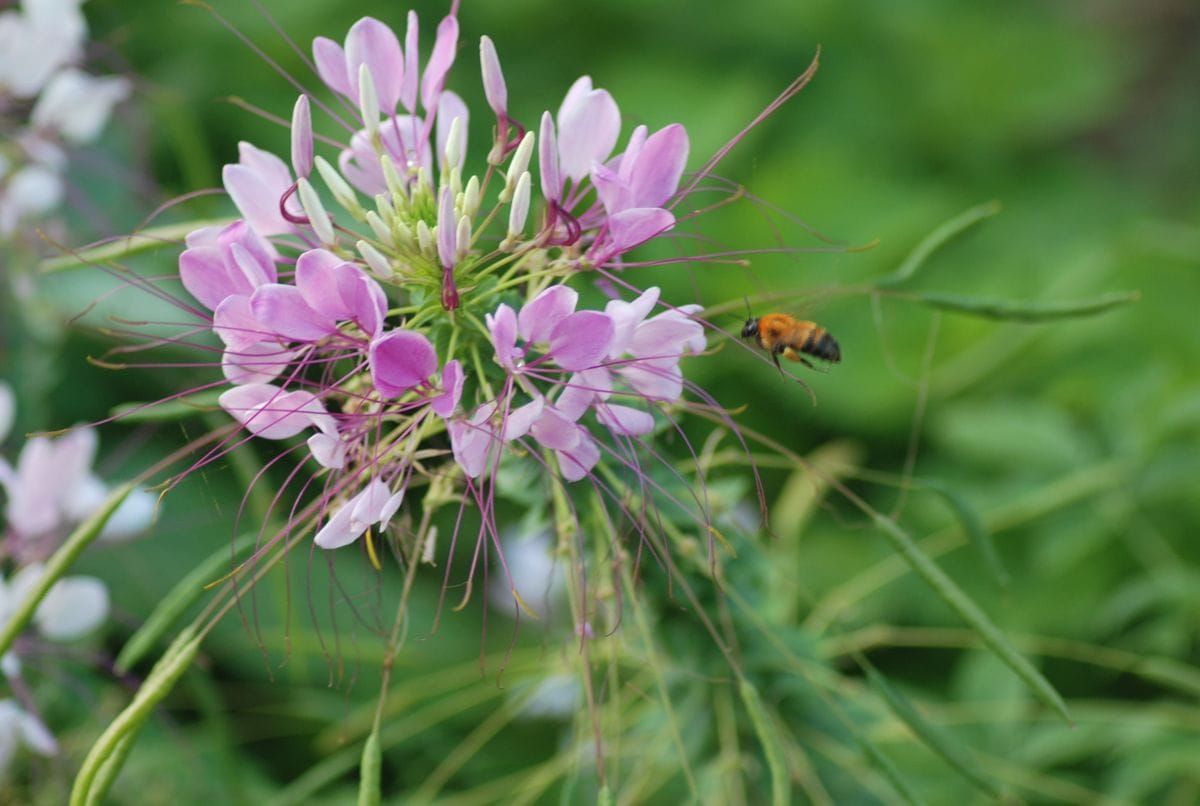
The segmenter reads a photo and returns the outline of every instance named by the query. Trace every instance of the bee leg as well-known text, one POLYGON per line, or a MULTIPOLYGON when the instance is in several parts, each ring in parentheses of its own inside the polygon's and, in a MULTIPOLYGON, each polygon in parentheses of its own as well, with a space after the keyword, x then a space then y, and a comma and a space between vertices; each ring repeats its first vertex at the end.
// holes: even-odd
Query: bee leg
POLYGON ((805 358, 799 356, 798 360, 803 364, 811 369, 817 370, 814 364, 805 358))
POLYGON ((776 367, 779 371, 781 375, 784 375, 779 359, 782 349, 778 349, 776 350, 772 350, 770 354, 773 361, 776 367))

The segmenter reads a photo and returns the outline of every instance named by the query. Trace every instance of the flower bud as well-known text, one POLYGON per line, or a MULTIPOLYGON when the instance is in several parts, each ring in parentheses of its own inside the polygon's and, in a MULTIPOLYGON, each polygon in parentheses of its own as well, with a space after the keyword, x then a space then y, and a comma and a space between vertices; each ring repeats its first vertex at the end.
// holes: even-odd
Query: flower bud
POLYGON ((297 177, 306 177, 310 175, 313 167, 313 160, 314 148, 311 112, 307 95, 300 95, 294 107, 291 130, 292 139, 291 148, 292 164, 297 177))
POLYGON ((500 195, 500 202, 505 203, 512 199, 512 194, 519 179, 528 169, 536 138, 534 132, 530 131, 525 134, 515 152, 506 173, 506 184, 500 195))
POLYGON ((360 239, 356 244, 356 248, 376 276, 383 280, 390 280, 394 274, 394 270, 386 257, 368 242, 360 239))
POLYGON ((359 98, 360 110, 366 130, 373 140, 377 137, 379 129, 380 105, 373 78, 367 64, 363 63, 359 69, 359 98))
POLYGON ((300 202, 314 232, 322 243, 332 245, 336 243, 336 237, 332 222, 318 195, 306 178, 300 178, 297 183, 300 202))
POLYGON ((397 244, 396 240, 391 231, 376 211, 367 211, 365 217, 365 221, 371 229, 376 238, 387 246, 394 248, 397 244))
POLYGON ((348 212, 357 220, 362 221, 365 217, 365 211, 357 199, 355 192, 348 183, 327 160, 319 156, 314 159, 316 167, 326 185, 339 205, 348 212))
POLYGON ((523 234, 530 206, 531 186, 531 177, 529 171, 524 171, 517 183, 510 209, 508 231, 506 241, 514 241, 520 238, 523 234))

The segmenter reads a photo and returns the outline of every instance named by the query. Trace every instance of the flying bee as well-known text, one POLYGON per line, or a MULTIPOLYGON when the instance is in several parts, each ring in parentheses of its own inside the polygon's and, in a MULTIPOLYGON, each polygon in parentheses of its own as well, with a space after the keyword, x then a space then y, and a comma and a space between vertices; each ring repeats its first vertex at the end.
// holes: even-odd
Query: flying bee
POLYGON ((743 338, 754 338, 757 344, 769 354, 776 366, 782 372, 779 360, 780 354, 792 361, 800 362, 811 368, 816 368, 803 354, 834 363, 841 361, 841 354, 839 345, 826 329, 811 321, 797 319, 789 315, 780 313, 770 313, 757 318, 748 318, 741 332, 743 338))

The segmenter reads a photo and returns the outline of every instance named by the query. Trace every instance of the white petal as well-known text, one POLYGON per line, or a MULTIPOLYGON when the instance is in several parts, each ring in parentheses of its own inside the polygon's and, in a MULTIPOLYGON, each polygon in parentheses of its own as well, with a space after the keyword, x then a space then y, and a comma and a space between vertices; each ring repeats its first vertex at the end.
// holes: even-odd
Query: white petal
POLYGON ((7 437, 15 419, 15 397, 12 389, 10 385, 4 382, 0 381, 0 443, 2 443, 7 437))
POLYGON ((98 537, 99 540, 106 542, 120 542, 139 535, 147 530, 154 520, 158 497, 147 490, 136 487, 112 514, 98 537))
POLYGON ((83 636, 99 627, 107 617, 109 606, 109 596, 103 581, 92 577, 76 576, 62 578, 54 585, 38 607, 35 617, 40 632, 48 638, 55 640, 70 640, 83 636))

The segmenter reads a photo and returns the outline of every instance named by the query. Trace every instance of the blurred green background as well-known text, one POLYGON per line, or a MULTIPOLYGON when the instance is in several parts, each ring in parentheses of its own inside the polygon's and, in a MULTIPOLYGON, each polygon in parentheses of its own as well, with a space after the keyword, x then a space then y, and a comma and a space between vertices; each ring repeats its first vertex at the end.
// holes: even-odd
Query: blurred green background
MULTIPOLYGON (((793 295, 771 306, 821 321, 841 342, 845 361, 825 374, 805 373, 819 404, 736 344, 686 370, 726 406, 750 405, 740 419, 836 475, 916 536, 1067 698, 1078 727, 1067 729, 986 652, 841 496, 814 497, 811 478, 786 466, 763 468, 775 535, 744 543, 725 563, 734 589, 771 618, 792 649, 837 676, 838 708, 748 636, 744 658, 774 719, 798 736, 796 801, 891 802, 901 798, 854 739, 866 735, 919 796, 933 803, 990 801, 864 693, 859 649, 1009 795, 1030 802, 1194 803, 1200 796, 1200 572, 1200 152, 1200 8, 1185 0, 1128 3, 663 1, 464 3, 459 61, 450 84, 472 104, 475 154, 492 124, 478 85, 475 43, 485 33, 497 43, 515 116, 530 125, 584 72, 615 95, 628 127, 682 121, 691 135, 693 169, 737 132, 821 52, 821 68, 808 89, 747 136, 717 172, 838 242, 874 249, 755 256, 749 268, 694 264, 632 276, 640 285, 663 284, 676 303, 736 304, 725 328, 737 328, 742 296, 793 295), (937 224, 991 199, 1003 210, 942 248, 904 288, 1046 304, 1136 289, 1139 302, 1098 316, 1036 324, 981 320, 851 291, 892 271, 937 224), (1012 581, 1004 590, 964 539, 952 505, 929 488, 898 490, 908 461, 916 478, 945 487, 989 528, 1012 581), (830 715, 845 712, 859 734, 830 715)), ((112 794, 115 802, 353 801, 360 723, 375 699, 379 639, 349 618, 330 628, 325 557, 295 554, 290 592, 277 579, 223 627, 136 747, 112 794)), ((225 101, 232 95, 287 118, 295 90, 203 9, 175 4, 93 0, 87 4, 97 62, 138 76, 137 100, 104 141, 107 159, 136 161, 158 189, 87 180, 115 233, 134 229, 159 202, 219 184, 219 171, 243 138, 286 155, 287 132, 225 101)), ((443 795, 447 802, 495 802, 544 775, 546 803, 593 797, 571 774, 580 724, 552 717, 492 720, 549 669, 567 671, 574 659, 545 625, 524 626, 509 669, 495 681, 512 630, 494 613, 485 645, 495 654, 480 677, 480 614, 446 613, 436 635, 414 623, 384 776, 390 797, 443 795)), ((240 495, 226 473, 207 472, 167 498, 155 536, 83 563, 111 580, 122 620, 109 637, 111 651, 181 576, 231 538, 240 495)), ((15 350, 14 373, 49 378, 29 429, 100 418, 117 403, 163 396, 179 386, 181 373, 109 372, 84 363, 112 343, 80 326, 48 356, 15 350)), ((799 224, 745 202, 703 220, 703 233, 727 248, 828 247, 799 224)), ((265 5, 302 49, 317 34, 340 40, 356 18, 369 13, 402 30, 405 5, 301 0, 265 5)), ((688 669, 720 679, 723 660, 694 626, 681 628, 665 651, 680 721, 702 735, 720 719, 688 684, 688 669)), ((713 803, 734 798, 721 776, 744 777, 746 801, 761 802, 770 789, 763 754, 742 716, 741 756, 721 757, 701 737, 688 749, 713 803)), ((90 689, 52 710, 70 758, 79 758, 128 693, 89 679, 90 689)), ((193 422, 156 430, 117 424, 104 433, 115 475, 131 475, 147 460, 207 426, 193 422)), ((316 82, 251 3, 213 3, 241 34, 310 88, 316 82)), ((690 792, 668 752, 656 770, 615 793, 629 802, 678 802, 690 792)), ((44 283, 45 300, 64 316, 81 310, 110 279, 75 275, 44 283)), ((387 591, 352 558, 338 565, 343 587, 387 602, 387 591)), ((157 224, 230 213, 223 198, 205 195, 162 215, 157 224)), ((425 48, 446 5, 420 2, 425 48)), ((156 274, 173 272, 173 249, 136 262, 156 274)), ((433 608, 438 573, 416 595, 433 608)), ((679 625, 672 600, 662 600, 662 623, 679 625)), ((54 803, 63 790, 47 785, 40 799, 54 803)))

